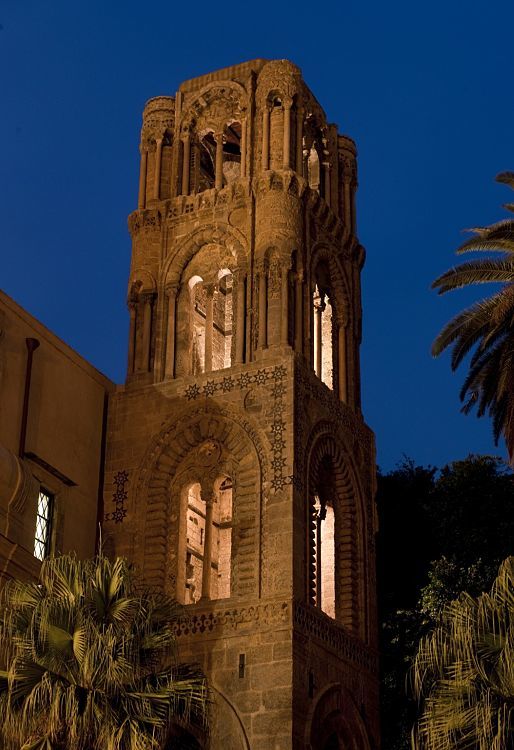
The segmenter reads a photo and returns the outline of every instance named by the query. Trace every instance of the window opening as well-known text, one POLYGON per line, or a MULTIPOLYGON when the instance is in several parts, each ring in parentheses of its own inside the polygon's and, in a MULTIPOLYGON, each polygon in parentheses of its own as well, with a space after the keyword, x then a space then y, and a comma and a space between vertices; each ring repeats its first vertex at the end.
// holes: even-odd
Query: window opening
MULTIPOLYGON (((232 532, 232 480, 227 477, 219 481, 212 509, 210 579, 210 599, 230 598, 231 588, 231 554, 232 532)), ((202 595, 202 586, 205 567, 208 563, 205 558, 205 549, 208 529, 206 529, 207 507, 201 496, 201 484, 195 483, 188 488, 187 499, 186 548, 185 571, 185 595, 184 600, 186 604, 198 602, 202 595)))
POLYGON ((208 190, 214 188, 215 184, 215 170, 216 148, 216 141, 213 132, 209 131, 200 138, 200 155, 199 168, 198 191, 208 190))
POLYGON ((233 276, 227 268, 219 272, 219 278, 216 286, 205 284, 200 277, 195 277, 190 281, 193 312, 192 329, 192 373, 196 374, 223 369, 231 366, 232 358, 233 293, 233 276), (212 323, 207 331, 208 319, 208 306, 212 297, 212 323), (210 352, 211 363, 206 363, 206 351, 210 352), (206 340, 210 336, 210 345, 206 348, 206 340))
POLYGON ((335 560, 334 513, 332 506, 321 502, 317 494, 314 501, 315 532, 314 539, 314 555, 315 561, 314 565, 315 581, 314 605, 331 617, 335 617, 335 587, 334 564, 335 560))
POLYGON ((333 311, 330 299, 325 293, 321 292, 318 286, 316 285, 313 297, 314 329, 314 363, 316 375, 331 389, 333 388, 333 311))
POLYGON ((223 170, 224 184, 230 184, 235 180, 239 178, 241 173, 241 141, 242 127, 240 122, 232 122, 226 129, 223 147, 223 170))
POLYGON ((51 531, 51 526, 53 511, 53 505, 54 499, 53 495, 43 488, 40 488, 38 499, 36 521, 36 528, 34 542, 34 556, 41 561, 48 557, 50 553, 51 531))

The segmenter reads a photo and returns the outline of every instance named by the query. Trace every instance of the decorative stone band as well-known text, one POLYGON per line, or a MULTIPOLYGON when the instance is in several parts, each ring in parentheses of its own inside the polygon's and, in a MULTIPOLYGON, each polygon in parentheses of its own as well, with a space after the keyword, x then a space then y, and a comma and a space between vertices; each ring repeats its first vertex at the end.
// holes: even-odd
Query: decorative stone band
POLYGON ((190 614, 184 614, 174 626, 175 636, 189 636, 202 635, 211 633, 216 634, 221 630, 225 632, 230 630, 239 632, 249 630, 253 632, 258 629, 281 626, 291 627, 291 603, 285 602, 265 602, 245 607, 240 607, 212 609, 201 611, 196 606, 190 614))
POLYGON ((243 372, 237 377, 223 375, 206 381, 202 386, 196 382, 192 383, 185 389, 184 394, 188 401, 193 401, 200 397, 212 397, 216 394, 228 393, 233 390, 244 390, 252 387, 267 387, 270 400, 270 414, 271 420, 267 429, 268 438, 273 457, 271 463, 273 474, 271 481, 271 488, 273 492, 281 490, 287 485, 294 484, 294 476, 284 473, 286 462, 284 453, 286 446, 285 436, 286 424, 283 417, 286 388, 284 381, 287 374, 287 368, 282 365, 272 367, 263 368, 243 372))
POLYGON ((229 185, 220 189, 212 188, 193 195, 181 195, 170 200, 167 218, 168 222, 172 222, 175 219, 182 216, 204 210, 211 210, 218 207, 223 208, 230 205, 232 208, 243 207, 247 206, 249 194, 249 180, 245 178, 240 178, 229 185))
POLYGON ((320 642, 331 649, 341 658, 366 670, 374 675, 378 674, 378 654, 363 643, 350 635, 345 628, 317 609, 297 601, 294 603, 293 618, 293 627, 304 635, 320 642))
POLYGON ((263 602, 248 606, 232 607, 217 606, 213 601, 210 609, 205 609, 201 606, 190 605, 174 626, 174 632, 177 637, 190 637, 212 635, 218 637, 220 633, 226 634, 262 630, 273 628, 293 628, 305 636, 321 643, 332 650, 338 657, 375 675, 378 673, 378 655, 363 643, 350 635, 345 628, 318 610, 299 601, 293 602, 263 602))

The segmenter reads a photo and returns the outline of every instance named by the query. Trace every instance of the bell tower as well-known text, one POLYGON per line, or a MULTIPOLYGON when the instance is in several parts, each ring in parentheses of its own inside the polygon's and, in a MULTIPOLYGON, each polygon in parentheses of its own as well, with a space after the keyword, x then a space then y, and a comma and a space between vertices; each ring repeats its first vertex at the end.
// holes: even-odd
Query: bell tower
POLYGON ((376 531, 374 438, 361 416, 359 358, 361 334, 360 272, 366 255, 356 236, 355 194, 357 182, 355 143, 339 133, 304 82, 299 68, 285 60, 254 60, 184 82, 175 96, 150 99, 143 112, 138 208, 128 218, 133 247, 128 292, 130 323, 127 380, 110 399, 104 497, 104 534, 113 552, 131 558, 146 582, 175 596, 184 606, 184 616, 177 633, 181 656, 200 663, 210 680, 216 703, 210 737, 190 738, 194 746, 216 750, 369 750, 379 748, 374 536, 376 531))

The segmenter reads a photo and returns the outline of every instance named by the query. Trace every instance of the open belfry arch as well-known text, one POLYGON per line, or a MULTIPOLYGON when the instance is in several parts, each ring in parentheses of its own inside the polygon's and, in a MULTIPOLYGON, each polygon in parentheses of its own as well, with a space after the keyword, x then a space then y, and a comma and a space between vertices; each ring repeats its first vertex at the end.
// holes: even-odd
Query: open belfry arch
POLYGON ((209 677, 215 699, 210 736, 194 736, 198 747, 216 750, 371 750, 379 747, 374 537, 376 532, 374 439, 361 414, 359 356, 361 333, 360 275, 365 255, 356 235, 355 196, 357 184, 355 143, 330 123, 296 67, 288 61, 255 60, 184 82, 176 95, 152 98, 143 110, 138 207, 128 218, 133 247, 127 298, 130 317, 127 381, 110 399, 104 495, 106 548, 128 556, 148 583, 173 595, 184 605, 184 617, 177 630, 181 657, 199 662, 209 677))

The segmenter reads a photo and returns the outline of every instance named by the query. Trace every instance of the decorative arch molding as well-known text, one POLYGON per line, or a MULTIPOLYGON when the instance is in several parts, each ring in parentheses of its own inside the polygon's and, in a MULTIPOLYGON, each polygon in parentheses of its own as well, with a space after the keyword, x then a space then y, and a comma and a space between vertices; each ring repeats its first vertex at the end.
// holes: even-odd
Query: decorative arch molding
POLYGON ((156 280, 152 273, 148 270, 143 268, 140 268, 133 271, 130 276, 128 288, 129 297, 136 291, 143 294, 146 293, 155 293, 157 290, 157 285, 156 280))
POLYGON ((250 745, 243 722, 235 706, 224 693, 211 682, 211 690, 214 699, 213 712, 214 713, 212 730, 213 745, 224 750, 250 750, 250 745))
MULTIPOLYGON (((367 519, 363 491, 358 478, 358 474, 348 451, 343 448, 347 442, 337 423, 330 420, 322 420, 310 433, 305 452, 305 484, 307 496, 306 520, 307 540, 309 544, 311 502, 324 479, 324 463, 327 459, 331 462, 333 486, 329 488, 334 506, 335 522, 335 618, 352 633, 366 641, 368 618, 367 598, 365 588, 368 579, 365 549, 367 519)), ((308 549, 308 559, 311 565, 311 555, 308 549)), ((313 573, 309 570, 309 578, 313 573)), ((308 579, 307 590, 310 584, 308 579)))
POLYGON ((221 225, 215 224, 214 228, 203 227, 188 235, 186 239, 175 248, 171 250, 162 270, 161 278, 164 286, 179 285, 183 271, 195 255, 203 246, 215 244, 225 247, 234 259, 238 268, 243 269, 247 267, 247 259, 246 242, 243 234, 237 229, 226 224, 221 225))
POLYGON ((181 487, 176 478, 182 473, 185 482, 193 476, 187 464, 192 452, 209 440, 215 441, 223 450, 224 459, 219 471, 231 471, 234 485, 232 554, 233 564, 232 575, 234 595, 259 595, 261 583, 260 576, 263 545, 262 525, 263 493, 267 486, 268 462, 263 442, 257 428, 243 416, 226 407, 211 402, 193 409, 189 405, 165 423, 162 429, 152 442, 140 465, 132 501, 145 506, 144 526, 141 530, 143 555, 142 570, 146 582, 175 594, 178 569, 178 561, 181 487), (250 538, 254 541, 250 545, 242 543, 250 538))
POLYGON ((316 268, 320 262, 326 262, 328 266, 333 287, 335 304, 336 304, 336 314, 345 318, 345 324, 351 323, 351 296, 346 275, 337 258, 335 248, 330 246, 325 242, 318 242, 311 248, 310 261, 311 278, 314 279, 316 268))
POLYGON ((329 739, 335 735, 340 745, 349 750, 372 750, 367 729, 360 713, 350 692, 339 683, 332 683, 324 688, 314 701, 308 715, 306 724, 305 745, 308 750, 324 750, 329 739))
POLYGON ((231 120, 237 120, 244 115, 248 102, 248 95, 243 86, 234 81, 226 80, 208 84, 200 90, 188 104, 181 117, 181 131, 189 130, 196 125, 197 129, 211 129, 217 132, 223 125, 231 120))
POLYGON ((290 99, 299 94, 302 89, 302 85, 301 72, 299 68, 288 60, 274 60, 267 63, 262 69, 258 77, 256 97, 257 103, 260 108, 264 108, 268 102, 271 95, 275 95, 290 99))

